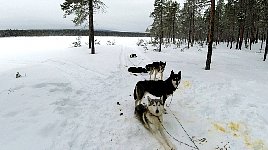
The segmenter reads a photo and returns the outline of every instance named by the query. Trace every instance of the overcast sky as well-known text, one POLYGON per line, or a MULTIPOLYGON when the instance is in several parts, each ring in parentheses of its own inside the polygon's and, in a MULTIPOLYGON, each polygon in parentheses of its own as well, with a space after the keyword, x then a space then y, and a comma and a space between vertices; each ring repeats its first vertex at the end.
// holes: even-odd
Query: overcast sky
MULTIPOLYGON (((58 29, 75 28, 74 24, 71 21, 72 17, 63 18, 63 12, 60 8, 60 4, 63 4, 64 0, 7 0, 0 0, 0 29, 58 29)), ((149 16, 153 9, 154 0, 102 0, 107 6, 105 14, 100 12, 96 14, 94 19, 95 29, 101 29, 121 31, 144 32, 148 26, 152 24, 152 20, 149 16)), ((185 0, 178 0, 183 1, 185 0)))

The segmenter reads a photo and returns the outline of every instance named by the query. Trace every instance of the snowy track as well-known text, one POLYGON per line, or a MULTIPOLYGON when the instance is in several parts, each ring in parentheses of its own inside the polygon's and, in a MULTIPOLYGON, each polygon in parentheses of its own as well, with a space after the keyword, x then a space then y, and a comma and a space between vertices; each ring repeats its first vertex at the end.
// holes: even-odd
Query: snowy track
MULTIPOLYGON (((168 114, 164 115, 164 125, 170 134, 179 140, 193 146, 191 142, 172 113, 178 118, 188 133, 193 139, 200 150, 207 150, 224 148, 228 150, 267 150, 268 119, 266 115, 268 110, 267 93, 267 62, 263 62, 258 58, 262 55, 247 50, 241 51, 225 50, 223 45, 218 46, 213 56, 212 71, 203 71, 205 62, 206 48, 198 52, 196 47, 182 52, 178 49, 165 49, 160 53, 150 50, 145 53, 142 48, 136 46, 137 38, 98 37, 102 45, 97 45, 97 54, 91 56, 87 47, 77 48, 70 48, 70 43, 77 37, 50 37, 22 38, 4 38, 0 39, 0 130, 0 150, 34 150, 38 149, 59 150, 65 149, 76 150, 108 149, 119 150, 131 149, 136 150, 163 149, 159 143, 142 125, 134 116, 134 107, 133 90, 136 82, 140 80, 149 79, 149 74, 132 75, 126 70, 131 66, 143 66, 154 61, 166 61, 167 65, 164 74, 164 80, 168 77, 171 70, 182 71, 182 81, 178 89, 174 94, 171 105, 168 109, 168 114), (115 41, 116 45, 105 45, 107 40, 115 41), (15 78, 16 72, 20 72, 24 77, 17 79, 15 78), (131 53, 136 53, 138 58, 128 58, 131 53), (20 43, 17 47, 15 43, 20 43)), ((188 150, 192 149, 171 139, 179 150, 188 150)), ((84 36, 83 40, 88 41, 84 36)), ((167 101, 168 105, 171 97, 167 101)))

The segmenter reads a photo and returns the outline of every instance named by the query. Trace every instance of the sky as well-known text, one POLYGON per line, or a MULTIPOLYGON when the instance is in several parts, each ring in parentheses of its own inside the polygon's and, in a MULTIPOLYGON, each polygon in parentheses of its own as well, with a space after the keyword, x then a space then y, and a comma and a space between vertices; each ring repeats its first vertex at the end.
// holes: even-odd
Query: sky
MULTIPOLYGON (((61 29, 84 28, 82 27, 75 27, 71 20, 72 20, 72 17, 63 18, 64 12, 60 9, 60 5, 65 1, 63 0, 10 0, 8 1, 0 0, 0 30, 11 29, 61 29)), ((151 25, 153 20, 149 16, 153 9, 154 0, 101 0, 106 4, 106 8, 104 13, 100 12, 96 12, 94 21, 95 29, 99 29, 120 31, 143 32, 151 25)))

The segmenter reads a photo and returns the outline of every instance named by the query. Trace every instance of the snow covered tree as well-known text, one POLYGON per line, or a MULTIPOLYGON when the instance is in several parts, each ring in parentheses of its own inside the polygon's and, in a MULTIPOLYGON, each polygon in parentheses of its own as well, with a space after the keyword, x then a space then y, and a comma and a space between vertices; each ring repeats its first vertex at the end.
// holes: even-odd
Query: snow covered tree
POLYGON ((91 48, 91 53, 94 54, 95 54, 94 40, 94 33, 93 16, 94 10, 101 9, 103 9, 105 5, 104 4, 104 3, 99 0, 65 0, 65 1, 62 5, 61 3, 61 8, 64 12, 65 13, 64 16, 65 17, 68 15, 75 15, 75 17, 72 21, 76 24, 74 25, 80 25, 87 21, 88 21, 89 31, 89 48, 91 48))

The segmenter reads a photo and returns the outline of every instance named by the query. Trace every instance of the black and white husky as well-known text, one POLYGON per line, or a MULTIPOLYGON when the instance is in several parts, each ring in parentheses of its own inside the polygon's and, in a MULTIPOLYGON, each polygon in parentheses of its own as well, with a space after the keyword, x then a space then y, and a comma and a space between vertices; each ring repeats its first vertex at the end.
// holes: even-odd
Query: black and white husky
POLYGON ((174 74, 173 69, 168 79, 164 80, 166 81, 160 80, 156 81, 152 80, 139 81, 136 85, 134 91, 135 106, 141 104, 142 99, 146 93, 149 93, 157 97, 163 97, 164 104, 168 96, 173 94, 173 93, 177 88, 181 80, 181 70, 178 74, 174 74))
POLYGON ((167 137, 165 136, 163 128, 163 118, 164 106, 163 97, 159 99, 151 99, 148 95, 148 106, 143 106, 145 105, 140 104, 135 107, 135 113, 139 120, 142 122, 146 129, 148 129, 153 135, 153 136, 157 138, 157 139, 162 145, 165 149, 166 150, 175 150, 175 146, 171 143, 167 137))
POLYGON ((166 65, 166 61, 165 63, 161 61, 159 62, 154 62, 151 64, 146 65, 146 67, 145 67, 148 72, 149 72, 150 76, 150 81, 151 79, 151 77, 154 73, 154 80, 156 80, 156 76, 159 72, 160 74, 160 80, 164 79, 163 78, 163 73, 166 65))

